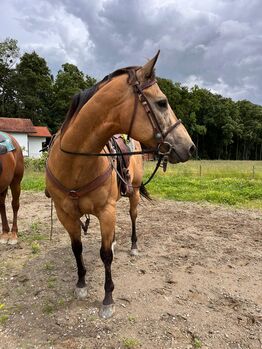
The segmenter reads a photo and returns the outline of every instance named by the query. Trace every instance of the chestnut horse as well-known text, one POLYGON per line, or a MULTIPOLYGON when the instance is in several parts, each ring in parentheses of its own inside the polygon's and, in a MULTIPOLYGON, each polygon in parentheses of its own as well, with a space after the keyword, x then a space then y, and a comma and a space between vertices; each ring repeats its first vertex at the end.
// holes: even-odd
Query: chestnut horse
MULTIPOLYGON (((75 96, 64 123, 54 140, 49 153, 46 175, 46 191, 53 199, 58 218, 70 235, 72 248, 76 261, 78 272, 78 279, 75 291, 77 298, 85 298, 87 294, 85 278, 86 271, 82 255, 81 230, 80 217, 85 213, 95 215, 99 220, 102 240, 100 254, 105 270, 105 294, 100 313, 100 317, 107 318, 113 315, 114 309, 113 292, 114 286, 111 273, 111 265, 113 258, 113 248, 115 237, 116 209, 116 202, 120 197, 116 173, 112 169, 110 157, 102 156, 109 151, 105 146, 111 137, 116 134, 127 134, 136 140, 136 152, 141 150, 139 142, 149 147, 172 163, 187 161, 195 149, 194 145, 184 126, 176 117, 169 105, 166 97, 161 91, 156 81, 154 73, 154 67, 159 53, 142 67, 132 67, 120 69, 107 76, 93 88, 91 96, 89 91, 75 96)), ((132 221, 132 253, 136 254, 136 245, 135 222, 140 191, 144 191, 144 187, 139 188, 142 182, 143 168, 141 156, 131 156, 129 171, 133 188, 133 192, 130 198, 130 213, 132 221)))
POLYGON ((24 169, 24 160, 21 148, 15 138, 10 135, 8 135, 11 140, 13 145, 15 149, 0 155, 0 210, 2 222, 2 234, 0 234, 0 243, 16 244, 18 239, 17 235, 18 231, 17 222, 17 216, 19 208, 19 201, 21 189, 21 181, 23 177, 24 169), (12 195, 13 222, 11 232, 9 227, 7 218, 6 213, 5 201, 8 189, 10 187, 12 195))

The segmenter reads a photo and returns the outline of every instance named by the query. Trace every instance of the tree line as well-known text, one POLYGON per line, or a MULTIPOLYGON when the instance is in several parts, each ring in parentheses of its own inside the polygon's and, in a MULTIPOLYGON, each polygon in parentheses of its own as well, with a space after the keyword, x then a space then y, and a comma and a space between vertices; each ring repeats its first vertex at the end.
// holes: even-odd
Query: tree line
MULTIPOLYGON (((212 93, 208 90, 197 86, 189 88, 173 81, 158 77, 158 84, 167 97, 172 108, 176 114, 183 122, 197 146, 196 158, 209 159, 262 160, 262 106, 254 104, 246 100, 237 101, 212 93)), ((96 83, 96 79, 80 71, 76 65, 68 63, 63 64, 55 77, 51 73, 46 61, 35 52, 19 54, 19 48, 16 40, 7 37, 0 45, 0 117, 11 117, 30 118, 34 125, 47 125, 52 132, 56 132, 61 125, 68 109, 72 96, 79 91, 92 87, 96 83)))

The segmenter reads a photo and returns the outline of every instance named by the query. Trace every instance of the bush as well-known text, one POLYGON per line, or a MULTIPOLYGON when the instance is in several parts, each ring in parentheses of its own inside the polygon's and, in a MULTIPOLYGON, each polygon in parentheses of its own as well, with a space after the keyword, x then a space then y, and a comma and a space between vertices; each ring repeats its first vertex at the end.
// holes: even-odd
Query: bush
POLYGON ((48 155, 48 153, 47 152, 43 152, 40 158, 29 158, 31 157, 24 158, 24 160, 25 168, 30 170, 40 172, 44 171, 46 162, 48 155))

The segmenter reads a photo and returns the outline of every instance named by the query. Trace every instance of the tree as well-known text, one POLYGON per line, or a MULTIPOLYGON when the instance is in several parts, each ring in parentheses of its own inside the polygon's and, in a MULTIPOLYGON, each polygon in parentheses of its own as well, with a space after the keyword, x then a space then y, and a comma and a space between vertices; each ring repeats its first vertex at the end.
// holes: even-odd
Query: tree
POLYGON ((240 136, 241 144, 242 145, 240 150, 242 154, 238 156, 244 160, 252 158, 261 160, 262 154, 262 107, 254 104, 246 100, 241 101, 237 102, 237 107, 239 108, 240 118, 242 126, 242 132, 240 136))
POLYGON ((21 117, 30 118, 35 125, 47 125, 51 122, 50 105, 53 99, 52 94, 52 78, 50 71, 44 58, 40 57, 35 51, 31 53, 25 53, 21 58, 20 62, 16 68, 17 75, 16 79, 17 87, 18 109, 18 115, 21 117))
POLYGON ((17 60, 19 56, 19 49, 17 45, 17 40, 11 38, 7 38, 2 42, 0 44, 0 64, 3 65, 9 69, 13 67, 17 60))
POLYGON ((11 38, 7 38, 2 42, 0 42, 0 116, 4 117, 11 116, 15 116, 16 112, 16 104, 15 81, 15 71, 13 68, 19 56, 19 49, 17 45, 17 41, 11 38))
POLYGON ((55 102, 53 106, 53 113, 55 117, 55 121, 54 128, 57 129, 62 123, 69 108, 72 96, 77 93, 92 86, 96 83, 96 80, 88 75, 85 77, 84 73, 79 70, 75 65, 67 63, 62 65, 62 69, 58 73, 54 85, 54 94, 55 102))
POLYGON ((84 88, 90 88, 96 84, 97 83, 96 79, 88 75, 87 74, 85 78, 86 80, 86 87, 84 88))

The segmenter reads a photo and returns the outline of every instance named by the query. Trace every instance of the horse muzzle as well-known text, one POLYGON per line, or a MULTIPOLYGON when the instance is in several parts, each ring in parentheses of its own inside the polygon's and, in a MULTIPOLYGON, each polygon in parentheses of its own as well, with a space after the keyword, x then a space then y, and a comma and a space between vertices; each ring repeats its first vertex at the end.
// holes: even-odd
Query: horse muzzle
POLYGON ((190 159, 190 158, 194 153, 196 149, 196 147, 192 141, 192 144, 188 147, 189 148, 180 146, 181 147, 176 146, 172 146, 169 142, 165 141, 158 145, 158 155, 166 157, 168 157, 168 161, 173 164, 181 162, 185 162, 190 159))

